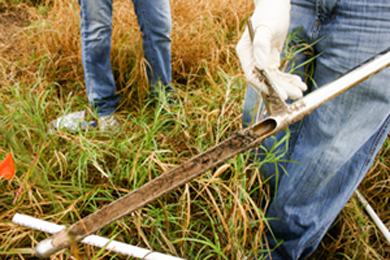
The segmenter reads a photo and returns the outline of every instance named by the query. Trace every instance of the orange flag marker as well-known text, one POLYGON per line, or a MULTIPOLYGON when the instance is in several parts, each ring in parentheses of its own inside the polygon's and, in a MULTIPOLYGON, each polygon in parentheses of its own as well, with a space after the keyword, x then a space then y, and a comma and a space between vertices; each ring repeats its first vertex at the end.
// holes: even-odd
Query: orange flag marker
POLYGON ((7 157, 0 163, 0 177, 4 177, 8 179, 12 178, 15 175, 16 171, 13 160, 12 153, 9 153, 7 157))

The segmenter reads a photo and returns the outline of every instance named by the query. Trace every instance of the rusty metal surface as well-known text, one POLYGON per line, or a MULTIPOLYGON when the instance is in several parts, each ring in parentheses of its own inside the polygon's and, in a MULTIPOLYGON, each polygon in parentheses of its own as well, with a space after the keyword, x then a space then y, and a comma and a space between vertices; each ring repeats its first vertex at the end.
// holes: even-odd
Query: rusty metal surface
POLYGON ((257 124, 256 133, 251 130, 252 128, 236 132, 228 139, 193 158, 179 166, 161 175, 155 179, 134 191, 81 220, 70 227, 54 235, 51 241, 53 247, 61 249, 68 246, 72 243, 79 240, 114 221, 144 206, 167 193, 188 182, 205 172, 217 166, 238 154, 247 151, 252 147, 255 140, 258 140, 274 130, 274 125, 272 121, 268 121, 262 124, 257 124))

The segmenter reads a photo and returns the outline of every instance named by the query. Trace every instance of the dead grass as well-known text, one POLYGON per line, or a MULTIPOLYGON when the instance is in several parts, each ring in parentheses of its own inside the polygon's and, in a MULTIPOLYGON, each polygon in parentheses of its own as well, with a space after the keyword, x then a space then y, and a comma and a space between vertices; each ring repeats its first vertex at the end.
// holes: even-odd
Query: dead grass
MULTIPOLYGON (((6 48, 0 49, 0 56, 5 57, 19 57, 18 62, 9 68, 15 72, 10 76, 4 77, 3 84, 14 84, 16 80, 26 85, 34 84, 39 81, 42 87, 55 83, 71 92, 75 91, 75 86, 83 85, 83 79, 79 31, 79 7, 76 0, 66 1, 49 1, 39 10, 34 6, 22 4, 17 6, 25 15, 31 23, 20 32, 12 37, 18 42, 18 48, 11 51, 6 48), (32 56, 37 58, 32 60, 32 56)), ((191 75, 204 75, 203 67, 206 63, 213 72, 220 67, 227 71, 238 67, 238 61, 234 54, 234 48, 238 38, 240 22, 251 10, 251 1, 203 1, 194 3, 183 0, 171 2, 173 24, 172 41, 172 63, 175 81, 190 86, 191 75)), ((142 93, 147 83, 145 69, 147 65, 143 58, 141 37, 131 1, 116 1, 114 4, 112 54, 111 58, 118 87, 126 93, 136 85, 136 90, 142 93)), ((8 4, 5 8, 15 8, 13 4, 8 4)), ((7 48, 11 48, 13 44, 8 40, 7 48)), ((3 68, 3 76, 7 75, 3 68)))

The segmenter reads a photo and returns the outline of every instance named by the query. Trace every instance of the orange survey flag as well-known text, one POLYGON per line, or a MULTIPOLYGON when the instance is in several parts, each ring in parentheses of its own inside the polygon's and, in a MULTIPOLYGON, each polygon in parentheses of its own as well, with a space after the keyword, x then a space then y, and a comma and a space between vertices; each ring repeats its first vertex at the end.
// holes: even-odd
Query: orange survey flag
POLYGON ((0 163, 0 177, 4 177, 8 179, 12 178, 15 174, 16 170, 14 164, 12 153, 9 153, 7 157, 0 163))

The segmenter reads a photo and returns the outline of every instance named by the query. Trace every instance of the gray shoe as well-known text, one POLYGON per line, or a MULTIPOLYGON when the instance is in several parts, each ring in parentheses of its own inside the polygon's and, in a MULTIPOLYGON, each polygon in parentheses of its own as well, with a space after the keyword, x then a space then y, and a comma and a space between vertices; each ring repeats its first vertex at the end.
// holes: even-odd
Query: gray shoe
POLYGON ((100 130, 106 131, 110 131, 114 133, 118 133, 120 125, 114 115, 110 115, 108 116, 103 116, 99 118, 99 126, 100 130))

